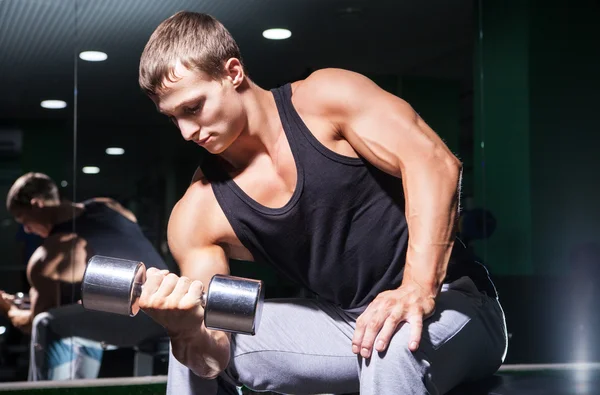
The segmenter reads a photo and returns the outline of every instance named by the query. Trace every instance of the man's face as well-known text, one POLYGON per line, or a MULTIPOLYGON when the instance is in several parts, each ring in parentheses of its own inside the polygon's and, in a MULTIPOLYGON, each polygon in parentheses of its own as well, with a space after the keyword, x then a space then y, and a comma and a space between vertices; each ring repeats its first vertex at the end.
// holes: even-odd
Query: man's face
POLYGON ((41 212, 42 209, 37 207, 33 207, 30 209, 22 210, 15 215, 15 220, 23 226, 26 233, 30 234, 34 234, 43 238, 47 238, 52 228, 51 224, 47 223, 46 221, 42 220, 43 216, 41 212))
POLYGON ((231 74, 226 74, 221 80, 214 80, 201 71, 190 70, 178 63, 174 70, 175 82, 167 80, 163 83, 165 87, 161 93, 152 98, 160 112, 168 116, 179 129, 184 139, 198 144, 213 154, 219 154, 226 150, 239 135, 246 125, 246 116, 239 93, 236 89, 236 82, 232 80, 231 74))

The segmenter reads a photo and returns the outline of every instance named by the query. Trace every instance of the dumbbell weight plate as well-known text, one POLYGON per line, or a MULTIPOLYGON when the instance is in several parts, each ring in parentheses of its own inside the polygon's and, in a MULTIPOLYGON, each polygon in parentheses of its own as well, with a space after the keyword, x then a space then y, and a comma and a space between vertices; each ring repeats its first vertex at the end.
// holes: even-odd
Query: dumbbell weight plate
POLYGON ((139 310, 139 298, 134 296, 136 289, 139 293, 139 286, 146 281, 146 272, 145 267, 141 262, 102 256, 93 256, 87 264, 82 285, 82 303, 84 308, 123 315, 135 316, 139 310))
POLYGON ((254 335, 258 329, 258 325, 261 319, 264 296, 264 288, 260 280, 254 280, 232 276, 214 275, 206 289, 207 294, 204 315, 205 326, 210 329, 223 330, 231 332, 254 335))

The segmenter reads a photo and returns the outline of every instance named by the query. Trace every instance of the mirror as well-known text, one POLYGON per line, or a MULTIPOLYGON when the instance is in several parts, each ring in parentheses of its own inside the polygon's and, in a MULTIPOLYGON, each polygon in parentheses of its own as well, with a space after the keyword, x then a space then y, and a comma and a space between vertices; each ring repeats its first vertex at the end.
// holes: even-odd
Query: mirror
MULTIPOLYGON (((74 52, 76 44, 75 9, 71 1, 9 1, 0 1, 0 84, 4 93, 0 99, 0 193, 2 197, 0 243, 0 289, 4 293, 3 312, 0 316, 0 381, 20 381, 28 379, 31 316, 30 283, 26 268, 41 260, 33 254, 45 241, 56 237, 47 234, 48 228, 57 198, 71 199, 73 195, 73 168, 74 152, 73 145, 75 110, 74 83, 74 52), (42 184, 37 184, 37 200, 45 207, 33 212, 30 206, 19 211, 18 218, 7 210, 7 196, 12 185, 20 177, 31 172, 43 173, 52 179, 52 184, 44 183, 44 178, 36 178, 42 184), (38 193, 48 194, 45 198, 38 193)), ((66 303, 72 303, 70 292, 49 292, 66 303)), ((70 269, 62 267, 56 272, 68 283, 71 276, 70 269)), ((48 300, 43 303, 51 307, 58 302, 48 300)), ((15 201, 25 197, 29 192, 25 191, 15 201)), ((71 247, 65 246, 63 251, 68 255, 71 247)))

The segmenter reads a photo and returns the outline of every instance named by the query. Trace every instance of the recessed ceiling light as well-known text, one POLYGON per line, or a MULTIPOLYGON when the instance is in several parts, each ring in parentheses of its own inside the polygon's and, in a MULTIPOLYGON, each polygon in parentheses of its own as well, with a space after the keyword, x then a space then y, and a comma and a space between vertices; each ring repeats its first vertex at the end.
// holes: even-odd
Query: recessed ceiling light
POLYGON ((123 155, 125 151, 124 150, 123 148, 117 147, 110 147, 105 150, 106 154, 111 155, 123 155))
POLYGON ((79 54, 79 57, 83 60, 92 62, 96 62, 103 61, 107 59, 107 54, 103 52, 97 51, 84 51, 79 54))
POLYGON ((66 180, 62 180, 61 182, 61 186, 63 187, 67 187, 68 186, 68 182, 66 180))
POLYGON ((263 37, 268 39, 275 40, 281 40, 289 38, 292 34, 290 30, 285 29, 281 28, 271 28, 273 29, 268 29, 263 32, 263 37))
POLYGON ((65 108, 68 104, 64 101, 60 100, 45 100, 41 102, 41 107, 48 109, 61 109, 65 108))
POLYGON ((97 174, 100 172, 100 168, 95 166, 86 166, 81 170, 86 174, 97 174))

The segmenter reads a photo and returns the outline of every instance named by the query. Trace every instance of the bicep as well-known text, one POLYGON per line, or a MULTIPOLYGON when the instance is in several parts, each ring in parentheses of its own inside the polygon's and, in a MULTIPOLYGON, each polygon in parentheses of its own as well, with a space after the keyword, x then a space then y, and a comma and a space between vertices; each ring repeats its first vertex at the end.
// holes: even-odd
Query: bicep
POLYGON ((193 280, 199 280, 206 286, 215 274, 229 275, 229 268, 228 259, 223 248, 219 245, 212 243, 207 235, 210 221, 205 221, 194 217, 198 206, 178 202, 174 208, 170 218, 167 233, 169 249, 180 270, 180 274, 193 280))
POLYGON ((30 301, 32 314, 35 315, 60 305, 60 286, 59 281, 49 277, 46 268, 51 264, 53 268, 60 266, 60 262, 70 258, 68 255, 64 254, 59 246, 61 244, 54 239, 47 239, 44 244, 37 249, 32 255, 28 264, 27 275, 30 286, 30 301))
POLYGON ((198 280, 202 282, 205 287, 207 287, 212 277, 216 274, 230 275, 228 260, 222 248, 218 246, 209 247, 199 248, 181 252, 177 261, 179 266, 181 275, 189 278, 193 280, 198 280))

